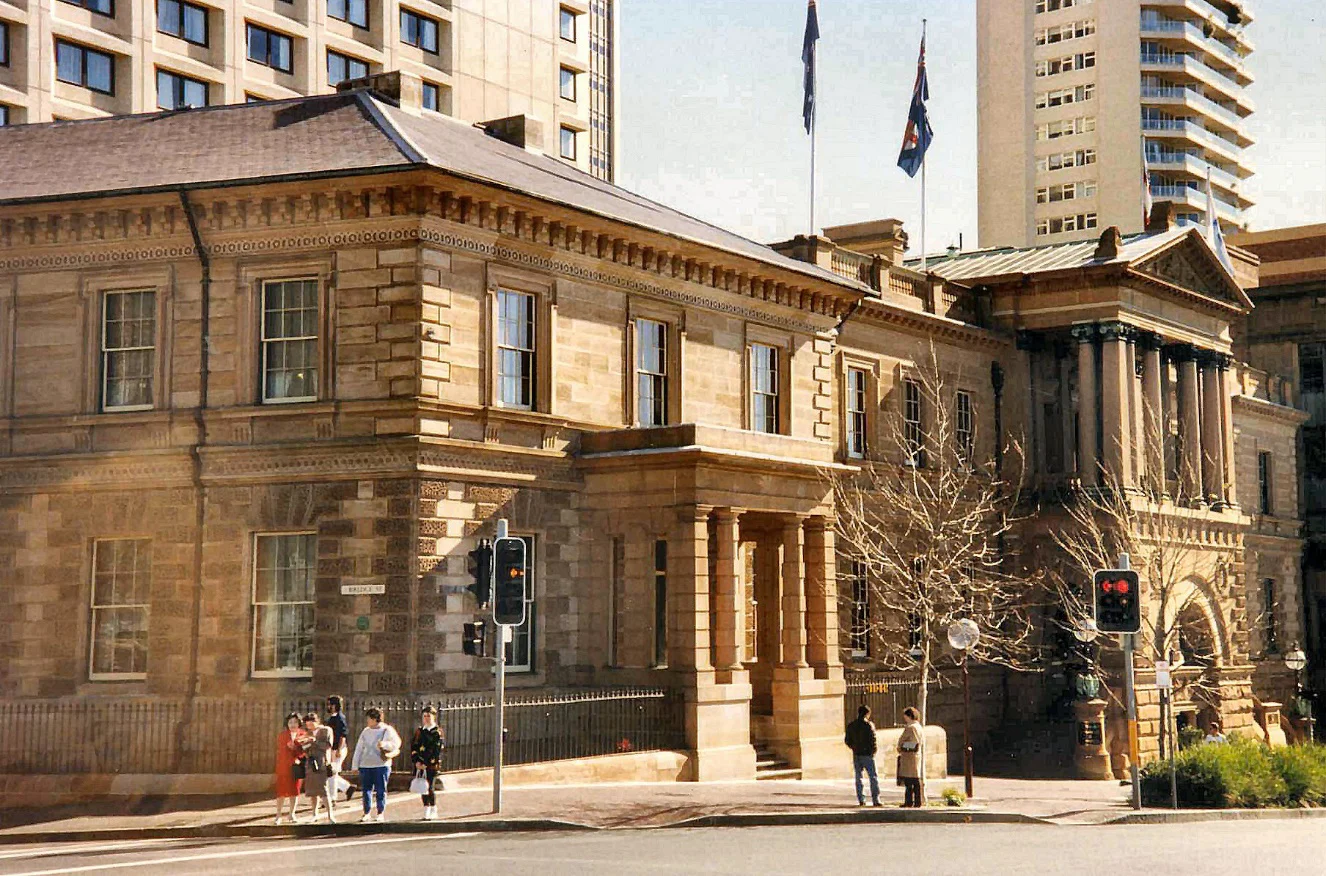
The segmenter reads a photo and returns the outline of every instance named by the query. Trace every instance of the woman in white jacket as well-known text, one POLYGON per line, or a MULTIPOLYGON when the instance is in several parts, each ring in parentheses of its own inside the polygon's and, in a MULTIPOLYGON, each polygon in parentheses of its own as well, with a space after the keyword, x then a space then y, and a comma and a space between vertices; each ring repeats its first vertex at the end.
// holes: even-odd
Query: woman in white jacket
POLYGON ((370 708, 365 711, 367 725, 360 735, 353 756, 351 768, 358 770, 362 792, 364 814, 361 822, 385 821, 386 792, 391 760, 399 754, 401 747, 401 738, 395 729, 383 721, 381 711, 376 708, 370 708), (370 790, 376 798, 376 819, 371 811, 370 790))

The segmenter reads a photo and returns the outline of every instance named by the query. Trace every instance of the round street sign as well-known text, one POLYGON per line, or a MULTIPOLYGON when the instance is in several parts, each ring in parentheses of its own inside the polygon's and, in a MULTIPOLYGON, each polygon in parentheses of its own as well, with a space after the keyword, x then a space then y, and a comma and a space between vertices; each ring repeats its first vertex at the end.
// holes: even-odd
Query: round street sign
POLYGON ((368 616, 358 616, 356 622, 356 628, 360 631, 367 631, 370 626, 370 621, 368 616))

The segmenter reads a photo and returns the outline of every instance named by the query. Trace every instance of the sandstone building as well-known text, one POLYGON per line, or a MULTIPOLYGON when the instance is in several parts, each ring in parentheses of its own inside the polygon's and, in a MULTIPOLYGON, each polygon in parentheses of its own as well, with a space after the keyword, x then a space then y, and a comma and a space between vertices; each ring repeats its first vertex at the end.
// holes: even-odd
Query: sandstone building
POLYGON ((604 180, 614 179, 617 129, 616 9, 613 0, 265 0, 252 3, 227 0, 67 0, 52 3, 18 0, 0 5, 0 125, 73 119, 328 93, 341 81, 398 69, 421 79, 424 107, 471 123, 525 113, 541 122, 557 143, 556 155, 604 180))
MULTIPOLYGON (((953 254, 922 275, 902 260, 906 236, 896 221, 842 227, 766 248, 604 183, 549 156, 419 108, 400 79, 391 95, 360 88, 330 95, 0 130, 0 147, 26 170, 0 182, 0 417, 0 696, 8 702, 197 696, 257 701, 334 691, 383 696, 486 690, 488 667, 461 652, 461 625, 475 618, 465 554, 503 518, 530 544, 531 614, 508 648, 514 688, 659 684, 684 693, 692 778, 750 777, 758 743, 811 776, 839 775, 845 673, 873 666, 839 631, 852 609, 825 474, 869 463, 889 422, 926 413, 909 405, 908 380, 932 344, 990 450, 1003 432, 1030 436, 1033 486, 1045 497, 1040 526, 1055 525, 1055 491, 1079 484, 1174 484, 1159 514, 1201 516, 1204 557, 1184 575, 1192 609, 1178 620, 1215 695, 1185 707, 1251 728, 1255 701, 1281 696, 1278 677, 1263 669, 1248 606, 1271 577, 1286 639, 1301 635, 1297 602, 1292 386, 1232 358, 1232 331, 1251 303, 1195 230, 1176 228, 1040 248, 953 254), (1149 410, 1164 424, 1164 440, 1147 440, 1149 410), (1255 512, 1250 498, 1270 491, 1274 510, 1255 512)), ((1011 701, 996 677, 980 695, 982 727, 1037 718, 1059 684, 1048 671, 1019 681, 1034 697, 1011 701)), ((1154 698, 1146 700, 1147 739, 1155 739, 1154 698)))
POLYGON ((1026 245, 1093 238, 1111 224, 1128 233, 1143 230, 1142 153, 1146 149, 1153 199, 1171 204, 1180 223, 1202 224, 1207 209, 1204 186, 1209 172, 1219 220, 1227 227, 1246 228, 1244 213, 1252 204, 1245 186, 1253 171, 1245 150, 1252 144, 1247 121, 1254 108, 1247 94, 1252 46, 1245 29, 1252 16, 1249 3, 1237 0, 981 0, 977 3, 978 131, 982 145, 978 165, 979 238, 981 245, 1026 245))

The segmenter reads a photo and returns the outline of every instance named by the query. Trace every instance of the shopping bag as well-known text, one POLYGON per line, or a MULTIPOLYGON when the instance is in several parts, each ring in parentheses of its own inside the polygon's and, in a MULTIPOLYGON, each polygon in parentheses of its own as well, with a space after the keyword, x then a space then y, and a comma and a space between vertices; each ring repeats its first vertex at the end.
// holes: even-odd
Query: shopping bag
POLYGON ((421 770, 417 770, 414 775, 409 787, 410 794, 425 795, 431 793, 430 784, 427 779, 425 772, 421 770))
POLYGON ((332 780, 333 796, 343 800, 348 798, 348 792, 351 786, 348 781, 338 774, 332 780))

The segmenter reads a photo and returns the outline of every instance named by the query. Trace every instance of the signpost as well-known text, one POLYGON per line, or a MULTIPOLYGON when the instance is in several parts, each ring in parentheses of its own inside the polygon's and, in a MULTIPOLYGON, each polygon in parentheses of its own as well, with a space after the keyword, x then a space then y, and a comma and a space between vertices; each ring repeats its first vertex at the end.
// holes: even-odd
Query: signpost
POLYGON ((1155 663, 1155 682, 1160 694, 1162 710, 1162 723, 1167 741, 1171 791, 1171 805, 1173 809, 1178 809, 1176 770, 1175 758, 1177 746, 1177 740, 1172 719, 1173 713, 1173 684, 1170 661, 1158 659, 1155 663))

